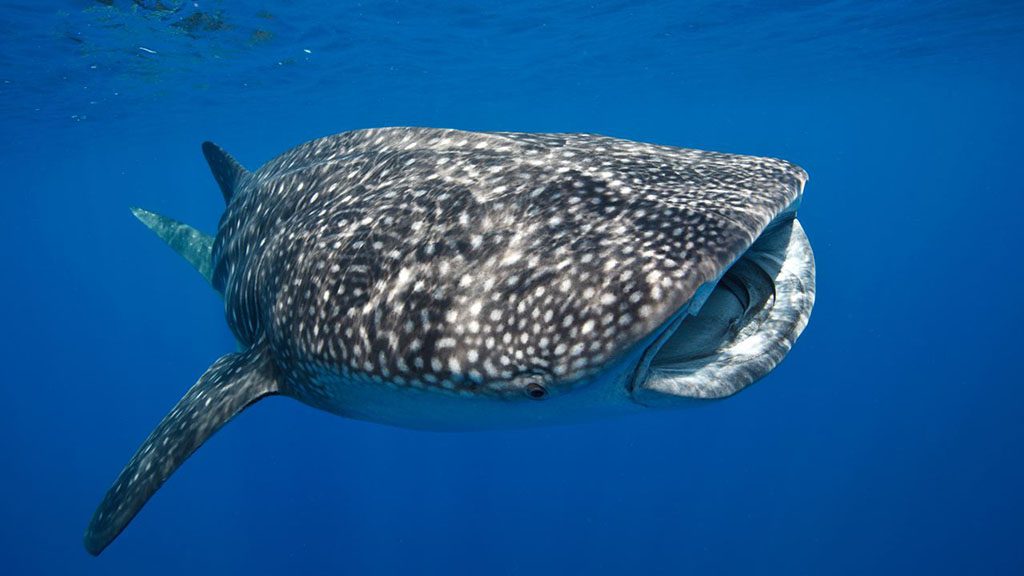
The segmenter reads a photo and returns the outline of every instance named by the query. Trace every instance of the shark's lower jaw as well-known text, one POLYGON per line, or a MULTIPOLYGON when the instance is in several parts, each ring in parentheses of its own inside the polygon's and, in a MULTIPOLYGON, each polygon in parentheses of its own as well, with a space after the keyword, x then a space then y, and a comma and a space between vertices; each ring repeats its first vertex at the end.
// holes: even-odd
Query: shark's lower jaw
POLYGON ((639 371, 632 392, 635 401, 645 405, 674 404, 683 399, 702 399, 721 398, 734 394, 767 374, 784 358, 808 322, 815 295, 815 266, 810 244, 799 222, 791 217, 773 223, 757 240, 746 253, 729 268, 712 290, 696 314, 686 312, 674 321, 648 351, 646 368, 639 371))

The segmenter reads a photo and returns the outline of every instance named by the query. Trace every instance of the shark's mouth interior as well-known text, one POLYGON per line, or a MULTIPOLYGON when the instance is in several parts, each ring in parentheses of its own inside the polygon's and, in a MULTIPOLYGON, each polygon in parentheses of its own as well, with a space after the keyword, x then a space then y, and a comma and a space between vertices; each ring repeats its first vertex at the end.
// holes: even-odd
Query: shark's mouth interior
POLYGON ((641 369, 633 389, 634 398, 643 404, 669 401, 674 398, 719 398, 733 394, 770 372, 783 358, 806 325, 814 300, 814 261, 809 243, 798 221, 789 213, 773 222, 748 250, 727 270, 701 303, 702 295, 695 297, 690 309, 653 344, 646 357, 650 359, 645 370, 641 369))

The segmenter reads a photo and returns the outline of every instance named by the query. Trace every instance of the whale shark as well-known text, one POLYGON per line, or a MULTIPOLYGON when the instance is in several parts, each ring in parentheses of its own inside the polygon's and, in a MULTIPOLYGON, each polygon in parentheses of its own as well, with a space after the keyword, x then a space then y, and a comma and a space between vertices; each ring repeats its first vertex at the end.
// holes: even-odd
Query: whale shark
POLYGON ((188 262, 223 296, 226 320, 240 347, 215 361, 149 435, 105 495, 84 535, 85 549, 97 556, 116 538, 171 474, 217 430, 253 403, 270 396, 286 396, 340 416, 425 430, 470 430, 569 423, 619 414, 694 405, 734 394, 768 374, 785 357, 808 322, 815 296, 815 265, 810 243, 796 216, 808 174, 784 160, 656 145, 591 134, 484 132, 400 127, 350 131, 306 142, 250 172, 220 147, 206 141, 201 148, 227 205, 214 236, 142 208, 132 212, 188 262))

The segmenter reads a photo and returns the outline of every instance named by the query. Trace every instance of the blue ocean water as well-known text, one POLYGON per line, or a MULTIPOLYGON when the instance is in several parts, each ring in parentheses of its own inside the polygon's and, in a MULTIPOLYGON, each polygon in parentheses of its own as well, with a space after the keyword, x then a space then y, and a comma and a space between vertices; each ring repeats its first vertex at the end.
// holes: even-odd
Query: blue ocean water
POLYGON ((906 574, 1024 574, 1024 391, 1019 374, 1024 274, 1021 255, 1024 5, 1019 2, 370 2, 3 1, 0 16, 0 156, 3 166, 3 279, 0 572, 7 574, 906 574), (142 206, 213 231, 224 205, 198 147, 213 139, 253 169, 296 143, 343 130, 388 125, 418 125, 490 130, 594 132, 655 143, 779 157, 801 164, 811 175, 800 217, 816 250, 819 296, 809 327, 783 364, 760 383, 727 400, 690 408, 554 428, 455 434, 411 431, 339 418, 280 397, 261 402, 234 421, 189 459, 102 557, 89 557, 80 540, 96 504, 141 440, 213 360, 234 347, 218 295, 131 216, 128 206, 142 206))

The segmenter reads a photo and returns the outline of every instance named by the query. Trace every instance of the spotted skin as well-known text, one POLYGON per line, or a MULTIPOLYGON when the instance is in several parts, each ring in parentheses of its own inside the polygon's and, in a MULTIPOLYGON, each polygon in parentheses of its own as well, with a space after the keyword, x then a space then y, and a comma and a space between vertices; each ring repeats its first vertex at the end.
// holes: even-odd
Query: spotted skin
MULTIPOLYGON (((106 495, 85 535, 86 549, 97 555, 116 537, 166 479, 199 445, 245 407, 267 395, 282 394, 342 415, 411 427, 464 429, 568 421, 575 415, 603 415, 640 407, 629 390, 647 360, 648 348, 682 317, 701 287, 712 286, 775 218, 795 211, 807 175, 786 161, 652 145, 586 134, 477 133, 427 128, 386 128, 349 132, 307 142, 250 173, 213 143, 202 147, 227 204, 214 240, 184 224, 142 210, 135 213, 190 261, 224 297, 227 322, 245 351, 217 361, 152 433, 106 495)), ((660 390, 684 390, 678 380, 662 379, 660 390)))
POLYGON ((451 130, 392 128, 351 132, 309 142, 269 162, 235 193, 223 219, 213 254, 217 265, 213 284, 225 292, 229 320, 242 343, 266 336, 280 365, 304 395, 330 395, 312 384, 314 373, 331 372, 348 378, 445 391, 521 398, 530 382, 542 382, 552 393, 571 388, 599 371, 609 359, 650 333, 746 249, 771 219, 797 199, 807 175, 799 168, 784 161, 664 147, 590 135, 568 134, 470 133, 451 130))

